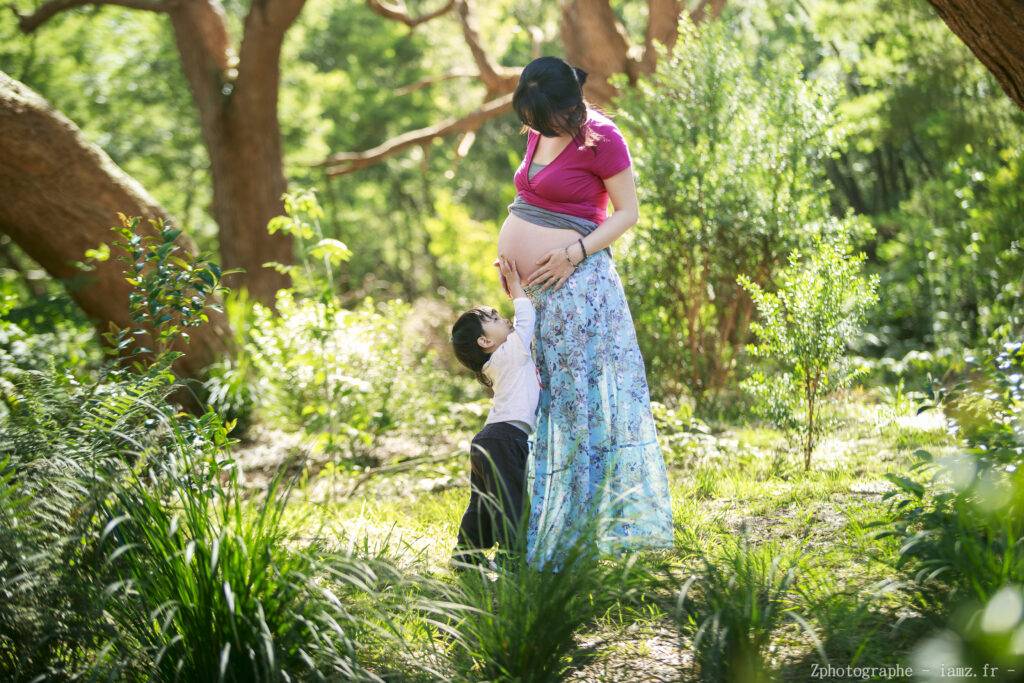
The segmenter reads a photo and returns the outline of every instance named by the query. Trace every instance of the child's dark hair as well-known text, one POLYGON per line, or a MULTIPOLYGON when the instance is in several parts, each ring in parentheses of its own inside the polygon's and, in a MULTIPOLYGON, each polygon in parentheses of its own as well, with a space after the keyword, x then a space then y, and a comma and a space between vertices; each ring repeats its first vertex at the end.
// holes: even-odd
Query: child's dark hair
POLYGON ((588 104, 583 95, 582 87, 586 80, 587 73, 557 57, 547 56, 532 60, 522 71, 518 85, 513 95, 513 107, 524 126, 534 129, 547 138, 564 134, 583 139, 586 146, 592 146, 597 139, 586 125, 588 104))
POLYGON ((452 327, 451 340, 455 356, 459 362, 473 372, 478 380, 486 387, 491 388, 492 382, 482 371, 483 366, 489 359, 491 354, 487 352, 478 344, 478 338, 484 334, 482 323, 491 313, 491 309, 476 307, 461 315, 452 327))

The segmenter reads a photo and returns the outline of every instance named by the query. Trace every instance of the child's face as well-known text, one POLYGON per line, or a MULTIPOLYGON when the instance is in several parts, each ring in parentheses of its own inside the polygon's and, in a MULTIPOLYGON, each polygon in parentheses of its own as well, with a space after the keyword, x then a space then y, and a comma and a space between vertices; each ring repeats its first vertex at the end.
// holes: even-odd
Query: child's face
POLYGON ((478 342, 485 351, 491 353, 504 343, 511 332, 513 328, 512 321, 500 317, 496 309, 491 308, 481 319, 481 323, 483 330, 483 334, 478 338, 478 342))

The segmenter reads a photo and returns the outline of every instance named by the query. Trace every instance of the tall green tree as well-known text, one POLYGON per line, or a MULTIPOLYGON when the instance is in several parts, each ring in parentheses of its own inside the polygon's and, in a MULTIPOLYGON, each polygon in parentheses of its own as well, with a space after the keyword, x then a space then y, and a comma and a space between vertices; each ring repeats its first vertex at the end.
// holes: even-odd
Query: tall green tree
POLYGON ((286 188, 277 108, 280 82, 280 50, 286 33, 305 4, 305 0, 279 0, 271 3, 253 2, 244 17, 242 37, 236 50, 231 39, 228 16, 219 0, 191 0, 183 3, 166 0, 113 0, 102 2, 79 0, 47 0, 30 13, 19 15, 19 28, 30 35, 60 13, 86 6, 117 5, 165 15, 173 31, 181 68, 189 85, 209 159, 213 186, 212 205, 219 232, 221 258, 226 267, 243 269, 245 285, 256 299, 271 302, 275 291, 288 283, 280 272, 262 267, 266 261, 291 261, 291 243, 287 236, 266 232, 267 221, 282 212, 281 196, 286 188))
POLYGON ((685 26, 672 54, 660 62, 654 75, 620 98, 621 122, 630 133, 638 171, 642 219, 624 253, 624 270, 642 349, 651 368, 656 390, 665 394, 692 393, 701 399, 712 398, 727 386, 747 337, 754 304, 735 280, 741 272, 767 287, 787 252, 799 246, 828 220, 830 213, 823 159, 831 152, 831 97, 822 87, 801 76, 799 63, 790 57, 760 62, 723 25, 709 24, 700 30, 685 26))

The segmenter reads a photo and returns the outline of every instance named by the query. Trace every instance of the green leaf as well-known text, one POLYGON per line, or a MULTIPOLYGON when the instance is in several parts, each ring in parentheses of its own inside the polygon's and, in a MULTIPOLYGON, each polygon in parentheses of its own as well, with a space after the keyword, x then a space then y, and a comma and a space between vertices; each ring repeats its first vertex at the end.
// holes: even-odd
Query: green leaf
POLYGON ((350 259, 352 252, 343 242, 332 238, 323 238, 311 249, 310 254, 315 258, 326 258, 333 265, 337 265, 350 259))
POLYGON ((110 259, 110 246, 106 243, 102 243, 95 249, 87 249, 85 252, 85 257, 99 262, 104 262, 110 259))

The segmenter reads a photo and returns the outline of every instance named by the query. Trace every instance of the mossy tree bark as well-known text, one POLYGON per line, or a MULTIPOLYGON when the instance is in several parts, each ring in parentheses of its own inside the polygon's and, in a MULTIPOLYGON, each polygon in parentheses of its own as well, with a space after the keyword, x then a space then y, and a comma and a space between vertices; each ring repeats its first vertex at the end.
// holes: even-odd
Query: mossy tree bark
MULTIPOLYGON (((0 71, 0 205, 0 230, 55 278, 64 282, 71 296, 103 332, 113 323, 120 327, 129 327, 128 295, 131 289, 122 274, 123 263, 113 258, 96 264, 93 271, 83 272, 74 263, 84 260, 85 251, 113 241, 112 227, 118 223, 117 213, 168 220, 167 213, 138 183, 122 171, 102 150, 86 141, 78 127, 29 88, 0 71)), ((202 369, 223 355, 231 338, 224 316, 210 311, 210 323, 190 331, 191 343, 175 368, 181 376, 197 377, 202 369)), ((183 249, 194 253, 194 245, 183 234, 178 241, 183 249)))
POLYGON ((937 13, 954 33, 959 37, 994 76, 1008 96, 1024 110, 1024 0, 928 0, 937 13))
POLYGON ((289 283, 287 276, 262 265, 268 261, 292 262, 291 237, 280 233, 269 235, 266 228, 270 219, 284 212, 281 197, 286 188, 277 105, 280 81, 280 54, 283 38, 302 10, 306 0, 253 0, 244 21, 244 29, 237 55, 232 45, 226 14, 219 0, 47 0, 31 14, 19 16, 19 26, 24 33, 34 32, 57 13, 85 6, 109 4, 166 14, 173 31, 183 71, 190 88, 210 162, 213 189, 213 214, 217 223, 222 266, 226 269, 240 268, 245 272, 228 283, 246 287, 255 299, 272 304, 275 292, 289 283))

